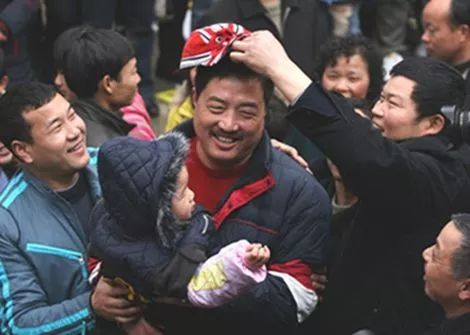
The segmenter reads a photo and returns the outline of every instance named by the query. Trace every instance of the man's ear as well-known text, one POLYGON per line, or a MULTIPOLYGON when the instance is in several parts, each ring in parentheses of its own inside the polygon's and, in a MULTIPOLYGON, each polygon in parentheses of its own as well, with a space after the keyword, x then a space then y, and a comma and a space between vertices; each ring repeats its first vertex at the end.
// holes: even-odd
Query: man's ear
POLYGON ((103 92, 107 93, 108 95, 112 95, 114 87, 114 80, 111 76, 107 74, 101 80, 99 84, 99 85, 103 92))
POLYGON ((189 77, 190 83, 192 86, 193 88, 195 85, 195 83, 197 71, 197 67, 192 67, 191 69, 190 67, 189 73, 189 77))
POLYGON ((194 86, 191 87, 191 92, 192 102, 193 106, 196 106, 196 103, 198 99, 198 95, 196 91, 194 86))
POLYGON ((463 25, 459 25, 457 29, 459 29, 460 32, 462 37, 462 42, 467 43, 470 38, 470 26, 466 24, 461 24, 463 25))
POLYGON ((443 115, 439 114, 435 114, 425 118, 422 122, 425 122, 422 136, 429 135, 434 135, 439 133, 444 128, 445 124, 445 118, 443 115))
POLYGON ((22 162, 26 164, 30 164, 34 162, 34 156, 31 149, 31 144, 30 144, 26 142, 17 140, 13 140, 11 144, 11 150, 14 155, 22 162))
POLYGON ((465 301, 470 302, 470 279, 467 279, 463 281, 463 282, 460 286, 458 296, 461 301, 465 301))

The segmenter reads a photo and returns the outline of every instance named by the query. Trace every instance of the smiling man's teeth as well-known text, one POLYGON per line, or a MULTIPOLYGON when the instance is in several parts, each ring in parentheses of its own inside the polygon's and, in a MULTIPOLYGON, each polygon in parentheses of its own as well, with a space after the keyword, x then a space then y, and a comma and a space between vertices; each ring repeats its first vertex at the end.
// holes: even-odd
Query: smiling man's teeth
POLYGON ((217 139, 222 142, 227 143, 232 143, 236 141, 234 139, 220 136, 217 136, 217 139))
POLYGON ((78 144, 69 150, 70 152, 74 152, 80 149, 81 149, 82 143, 80 143, 78 144))

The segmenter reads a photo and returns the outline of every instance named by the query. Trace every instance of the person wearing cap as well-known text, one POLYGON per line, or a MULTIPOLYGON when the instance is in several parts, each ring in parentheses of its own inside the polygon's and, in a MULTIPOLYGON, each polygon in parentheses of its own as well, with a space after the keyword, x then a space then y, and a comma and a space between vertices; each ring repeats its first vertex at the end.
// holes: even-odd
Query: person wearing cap
POLYGON ((418 334, 442 317, 439 308, 424 295, 421 251, 431 243, 452 213, 470 211, 469 147, 453 136, 450 123, 441 112, 442 106, 462 103, 464 95, 464 82, 460 74, 445 63, 429 58, 408 58, 394 67, 391 75, 372 111, 372 122, 356 114, 340 95, 326 92, 316 83, 312 82, 288 57, 282 47, 269 32, 261 31, 233 43, 232 60, 242 63, 272 79, 291 104, 291 111, 287 117, 303 134, 310 138, 339 169, 344 181, 359 198, 357 213, 338 250, 338 257, 330 266, 322 320, 327 323, 326 334, 350 334, 361 329, 369 329, 380 334, 418 334))
POLYGON ((267 102, 272 92, 272 82, 241 65, 233 63, 226 54, 232 42, 249 35, 242 27, 232 24, 218 24, 195 31, 189 39, 181 63, 190 66, 197 66, 193 99, 195 109, 194 118, 176 128, 189 139, 190 147, 186 163, 189 174, 189 186, 195 193, 195 201, 207 208, 214 218, 217 239, 222 246, 241 239, 268 246, 272 256, 267 265, 268 273, 266 280, 256 285, 246 294, 221 308, 208 311, 183 309, 177 306, 160 305, 152 308, 155 316, 160 318, 169 334, 179 334, 191 332, 209 334, 250 334, 291 333, 310 315, 317 305, 318 297, 313 288, 310 277, 313 268, 324 265, 331 208, 326 193, 313 176, 308 173, 288 156, 274 149, 264 128, 267 102))

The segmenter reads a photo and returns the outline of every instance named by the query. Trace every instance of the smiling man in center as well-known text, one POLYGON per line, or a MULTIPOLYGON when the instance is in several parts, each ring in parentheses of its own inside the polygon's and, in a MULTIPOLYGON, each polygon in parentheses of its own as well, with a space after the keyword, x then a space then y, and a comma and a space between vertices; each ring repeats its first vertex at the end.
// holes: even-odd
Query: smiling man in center
POLYGON ((329 201, 325 192, 313 176, 309 174, 288 156, 272 148, 268 135, 264 129, 267 103, 273 91, 272 82, 241 64, 234 63, 227 56, 211 67, 198 67, 193 98, 195 109, 194 119, 182 124, 178 129, 190 139, 190 152, 188 156, 189 185, 196 195, 195 200, 209 209, 213 215, 216 227, 217 240, 223 245, 242 239, 268 246, 272 252, 272 258, 268 266, 269 273, 267 279, 242 297, 218 310, 202 311, 190 311, 191 322, 178 310, 168 317, 168 308, 163 308, 159 315, 170 333, 183 333, 189 329, 198 334, 199 326, 207 333, 241 334, 290 333, 314 310, 318 300, 309 278, 314 268, 323 266, 330 211, 329 201), (173 317, 175 321, 173 325, 168 324, 173 317))

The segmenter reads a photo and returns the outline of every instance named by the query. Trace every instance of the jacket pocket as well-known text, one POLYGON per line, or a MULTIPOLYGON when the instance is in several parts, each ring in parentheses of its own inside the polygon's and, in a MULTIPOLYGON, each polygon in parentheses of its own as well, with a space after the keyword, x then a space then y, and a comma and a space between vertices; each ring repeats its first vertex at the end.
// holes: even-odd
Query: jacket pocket
POLYGON ((43 254, 52 255, 68 259, 76 262, 79 264, 83 278, 87 281, 88 277, 88 272, 84 258, 82 254, 78 252, 62 248, 54 247, 49 246, 40 244, 32 243, 27 243, 26 248, 27 252, 43 254))

